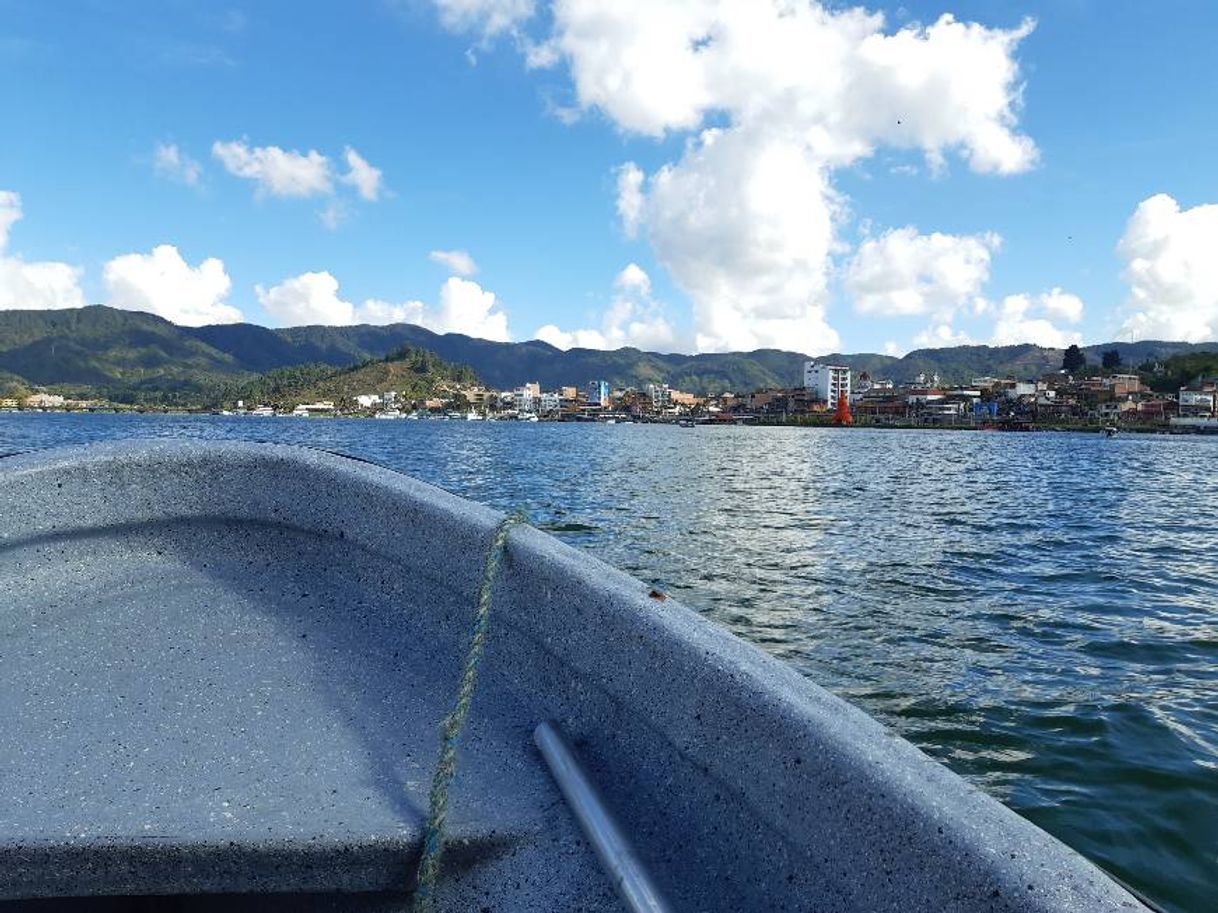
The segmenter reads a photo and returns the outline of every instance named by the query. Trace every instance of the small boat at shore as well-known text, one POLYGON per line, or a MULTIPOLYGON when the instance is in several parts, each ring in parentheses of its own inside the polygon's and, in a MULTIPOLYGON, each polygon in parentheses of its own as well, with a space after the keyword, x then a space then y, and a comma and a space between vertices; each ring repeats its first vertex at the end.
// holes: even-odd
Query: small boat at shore
POLYGON ((489 544, 506 543, 491 586, 484 654, 448 800, 447 850, 432 900, 440 911, 926 911, 937 913, 1132 913, 1146 908, 1103 871, 850 705, 660 592, 528 526, 505 528, 496 512, 365 461, 300 447, 232 442, 158 441, 98 445, 0 457, 0 646, 6 696, 0 715, 0 902, 59 897, 71 911, 103 898, 148 897, 189 910, 409 910, 428 829, 429 792, 445 719, 471 656, 470 639, 489 544))

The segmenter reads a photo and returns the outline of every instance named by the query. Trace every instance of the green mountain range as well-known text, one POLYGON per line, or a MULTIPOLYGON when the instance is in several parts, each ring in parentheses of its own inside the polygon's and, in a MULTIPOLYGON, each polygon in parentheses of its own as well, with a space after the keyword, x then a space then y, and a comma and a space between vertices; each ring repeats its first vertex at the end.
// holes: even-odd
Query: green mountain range
MULTIPOLYGON (((0 392, 43 387, 82 396, 106 397, 117 402, 207 405, 272 371, 311 365, 342 369, 381 359, 406 347, 431 353, 450 365, 467 366, 482 383, 504 390, 535 380, 545 389, 603 379, 615 386, 643 386, 654 381, 699 394, 794 386, 800 382, 806 355, 778 350, 691 355, 651 353, 629 348, 607 351, 584 349, 561 350, 538 340, 515 343, 492 342, 459 334, 437 334, 412 324, 269 328, 248 324, 182 327, 150 314, 93 306, 87 308, 45 311, 0 311, 0 392)), ((916 350, 900 358, 877 354, 832 354, 821 359, 901 382, 937 373, 944 382, 965 382, 978 375, 1033 377, 1061 368, 1062 351, 1028 344, 1002 347, 972 346, 916 350)), ((1098 364, 1103 351, 1115 349, 1130 367, 1204 349, 1204 344, 1148 341, 1133 343, 1111 343, 1084 348, 1090 363, 1098 364)))

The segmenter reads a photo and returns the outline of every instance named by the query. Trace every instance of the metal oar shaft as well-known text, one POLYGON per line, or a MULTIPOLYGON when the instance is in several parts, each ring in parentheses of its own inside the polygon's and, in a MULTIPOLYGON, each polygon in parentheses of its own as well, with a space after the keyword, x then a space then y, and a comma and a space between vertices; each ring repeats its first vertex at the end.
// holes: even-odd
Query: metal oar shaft
POLYGON ((654 885, 628 842, 613 820, 593 785, 581 768, 575 755, 552 723, 542 722, 534 730, 534 739, 559 787, 585 834, 592 844, 602 866, 610 877, 620 897, 631 913, 669 913, 669 908, 654 885))

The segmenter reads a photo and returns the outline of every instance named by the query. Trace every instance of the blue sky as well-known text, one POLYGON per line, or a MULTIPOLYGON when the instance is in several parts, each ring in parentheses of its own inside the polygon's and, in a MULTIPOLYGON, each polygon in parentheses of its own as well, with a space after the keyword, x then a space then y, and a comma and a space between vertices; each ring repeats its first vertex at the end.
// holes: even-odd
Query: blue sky
POLYGON ((495 338, 546 338, 557 343, 691 350, 746 349, 767 344, 807 351, 902 351, 937 341, 1088 343, 1118 338, 1214 339, 1218 327, 1218 194, 1212 151, 1218 147, 1218 76, 1212 53, 1218 6, 1198 0, 1155 10, 1136 2, 919 3, 867 6, 885 22, 793 1, 785 19, 759 0, 697 3, 658 22, 654 3, 597 4, 486 0, 321 3, 67 2, 0 1, 0 282, 0 307, 65 306, 83 301, 152 310, 185 322, 237 319, 266 324, 406 319, 495 338), (370 167, 362 189, 349 175, 348 148, 370 167), (294 158, 313 150, 325 159, 320 169, 294 158), (636 211, 622 177, 637 174, 636 211), (439 256, 464 250, 473 264, 439 256), (959 22, 935 27, 945 12, 959 22))

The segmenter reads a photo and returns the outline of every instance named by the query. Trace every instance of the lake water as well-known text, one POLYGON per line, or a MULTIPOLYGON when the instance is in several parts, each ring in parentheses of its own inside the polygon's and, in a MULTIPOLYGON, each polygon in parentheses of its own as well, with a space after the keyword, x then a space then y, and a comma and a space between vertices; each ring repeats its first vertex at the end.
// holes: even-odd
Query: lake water
POLYGON ((1218 439, 1191 437, 963 433, 821 429, 275 419, 0 414, 0 452, 128 437, 237 438, 298 442, 368 458, 499 509, 526 507, 533 523, 667 591, 873 714, 958 772, 1175 912, 1218 909, 1218 439))

